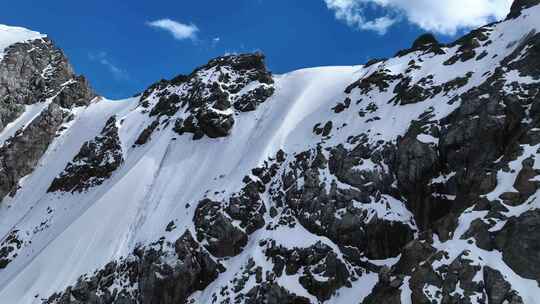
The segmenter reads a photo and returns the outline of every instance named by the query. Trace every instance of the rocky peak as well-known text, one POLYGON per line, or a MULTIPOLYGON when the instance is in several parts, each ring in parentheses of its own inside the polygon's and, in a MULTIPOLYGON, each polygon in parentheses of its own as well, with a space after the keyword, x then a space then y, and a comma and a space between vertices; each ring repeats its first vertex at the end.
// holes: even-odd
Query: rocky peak
POLYGON ((415 51, 431 52, 437 54, 444 54, 441 44, 437 40, 433 34, 429 33, 426 33, 421 35, 414 41, 412 45, 409 49, 401 50, 397 52, 396 56, 400 57, 415 51))
POLYGON ((523 10, 540 4, 540 0, 514 0, 513 4, 512 4, 510 13, 508 14, 507 19, 512 19, 520 16, 522 11, 523 10))
MULTIPOLYGON (((140 103, 142 107, 150 109, 149 116, 175 118, 175 131, 180 135, 187 133, 192 133, 195 140, 207 136, 211 138, 224 137, 230 134, 235 122, 235 113, 254 111, 257 107, 271 96, 274 91, 272 75, 266 68, 263 55, 259 53, 251 54, 230 55, 219 57, 196 69, 189 75, 180 75, 169 81, 163 80, 153 85, 142 94, 140 103)), ((147 137, 150 130, 148 129, 140 136, 147 137)), ((157 124, 150 125, 151 129, 155 129, 157 124)))
POLYGON ((439 303, 451 304, 496 303, 526 304, 538 302, 540 275, 540 214, 539 210, 540 172, 540 19, 536 7, 514 20, 486 25, 449 44, 439 44, 431 34, 424 35, 397 56, 361 66, 305 69, 283 75, 276 86, 261 54, 230 55, 217 58, 187 74, 156 83, 141 95, 127 101, 96 103, 74 110, 69 106, 78 103, 80 88, 60 89, 66 99, 48 98, 46 103, 23 105, 25 115, 0 112, 5 118, 35 116, 26 109, 36 107, 40 115, 25 125, 0 147, 0 195, 12 194, 0 209, 0 286, 0 298, 7 303, 103 304, 118 303, 439 303))
POLYGON ((195 70, 198 71, 204 69, 208 69, 219 66, 222 67, 229 67, 237 71, 247 71, 254 70, 262 72, 266 71, 265 59, 265 55, 259 52, 254 53, 236 54, 221 56, 211 60, 205 65, 195 70))
POLYGON ((0 26, 0 130, 13 121, 23 112, 24 105, 34 104, 44 102, 50 99, 55 103, 65 108, 87 105, 95 95, 84 76, 76 76, 65 55, 50 39, 41 34, 20 28, 0 26))
POLYGON ((4 197, 7 193, 16 191, 19 180, 32 171, 55 137, 60 128, 70 117, 69 109, 76 106, 87 106, 95 96, 86 79, 82 75, 77 77, 62 50, 56 47, 52 41, 39 33, 16 27, 0 26, 0 131, 21 116, 26 110, 28 105, 34 105, 38 108, 42 108, 42 112, 37 112, 34 119, 27 122, 27 126, 19 130, 3 143, 0 150, 0 157, 2 161, 0 189, 0 199, 4 197))
POLYGON ((433 34, 429 33, 425 33, 418 37, 413 43, 412 47, 413 49, 417 49, 428 46, 434 45, 438 45, 439 43, 433 34))
POLYGON ((81 192, 93 187, 100 185, 111 176, 114 171, 121 165, 123 161, 121 144, 118 135, 117 120, 113 115, 106 123, 100 135, 96 136, 93 140, 85 142, 82 146, 79 152, 59 176, 55 178, 48 190, 50 192, 60 191, 69 192, 81 192))
POLYGON ((55 102, 67 107, 85 105, 95 96, 84 77, 75 75, 72 68, 63 52, 55 46, 53 42, 47 38, 41 38, 32 41, 14 44, 5 49, 5 54, 0 63, 0 101, 21 104, 32 104, 44 101, 48 98, 55 98, 55 102), (72 99, 70 95, 76 95, 72 99))

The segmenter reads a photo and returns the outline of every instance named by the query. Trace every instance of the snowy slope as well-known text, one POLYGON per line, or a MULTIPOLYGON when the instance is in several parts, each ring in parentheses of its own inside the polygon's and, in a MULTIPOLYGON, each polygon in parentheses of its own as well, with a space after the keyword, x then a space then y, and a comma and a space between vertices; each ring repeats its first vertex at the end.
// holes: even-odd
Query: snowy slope
MULTIPOLYGON (((36 249, 27 249, 31 252, 41 252, 38 256, 30 255, 31 262, 21 260, 21 268, 9 265, 17 275, 15 279, 8 273, 2 273, 2 279, 23 288, 11 291, 15 299, 26 294, 28 300, 32 301, 35 293, 28 293, 25 284, 19 285, 16 280, 26 280, 24 273, 36 280, 36 272, 45 274, 36 283, 36 293, 49 294, 64 287, 66 281, 75 281, 79 275, 93 270, 109 261, 129 254, 137 243, 148 243, 160 237, 166 224, 174 219, 190 228, 195 206, 186 211, 185 204, 202 198, 207 190, 224 190, 229 193, 237 190, 244 174, 285 145, 293 147, 301 143, 303 133, 291 135, 310 115, 310 104, 313 97, 321 96, 322 92, 335 91, 336 95, 320 102, 322 107, 342 96, 341 89, 353 80, 356 68, 324 68, 298 71, 278 78, 276 85, 293 84, 276 93, 275 100, 265 103, 259 110, 238 122, 233 137, 218 140, 204 139, 195 143, 187 136, 180 137, 175 141, 170 140, 174 135, 169 128, 163 131, 141 150, 131 148, 147 118, 138 110, 128 111, 138 103, 134 100, 107 102, 103 100, 88 107, 59 140, 58 147, 62 147, 62 153, 49 153, 42 161, 43 174, 38 170, 29 177, 15 199, 7 201, 1 219, 10 221, 1 225, 4 232, 16 223, 18 229, 31 231, 37 223, 41 223, 48 207, 66 215, 54 216, 68 223, 59 223, 58 235, 49 228, 46 235, 37 237, 40 243, 32 242, 36 249), (108 118, 113 114, 124 120, 124 126, 120 130, 120 136, 125 147, 126 164, 104 188, 88 194, 78 195, 43 195, 53 178, 74 156, 81 143, 96 134, 108 118), (69 247, 70 255, 75 261, 72 267, 63 268, 67 258, 63 253, 69 247), (56 287, 51 282, 52 276, 60 278, 56 287), (65 269, 67 273, 58 276, 59 268, 65 269), (290 109, 290 100, 295 100, 295 109, 290 109), (83 255, 88 259, 83 263, 77 263, 83 255), (52 242, 60 245, 40 248, 52 242), (57 256, 56 262, 50 259, 57 256)), ((52 219, 47 225, 55 227, 52 219)), ((313 124, 312 118, 306 125, 313 124)))
POLYGON ((42 38, 46 37, 46 35, 20 27, 9 26, 0 24, 0 60, 3 58, 5 49, 12 45, 16 43, 22 43, 28 41, 42 38))
MULTIPOLYGON (((85 274, 87 279, 113 260, 120 264, 141 258, 133 251, 154 248, 160 239, 163 264, 175 265, 174 242, 188 230, 205 249, 199 249, 223 267, 216 278, 187 296, 196 303, 221 303, 236 297, 246 300, 250 291, 262 282, 246 269, 259 267, 263 283, 272 282, 311 303, 361 303, 371 295, 395 297, 402 303, 417 303, 418 292, 439 304, 444 297, 467 298, 470 303, 492 303, 492 292, 473 283, 486 281, 486 268, 497 269, 524 303, 535 303, 540 293, 539 278, 509 266, 501 248, 482 249, 475 237, 466 237, 474 220, 490 223, 489 231, 494 233, 529 211, 538 209, 537 191, 520 203, 499 202, 504 208, 494 220, 490 211, 479 208, 481 197, 496 202, 504 193, 517 192, 514 183, 528 159, 533 159, 531 170, 538 170, 538 142, 521 143, 517 158, 501 152, 490 164, 498 164, 494 188, 471 199, 448 190, 453 176, 461 176, 451 165, 433 172, 424 168, 426 186, 442 183, 444 190, 428 196, 465 205, 462 211, 450 210, 445 218, 458 220, 448 236, 437 230, 442 223, 424 219, 399 172, 403 162, 391 163, 385 159, 388 150, 398 157, 407 149, 404 139, 412 141, 423 152, 433 148, 438 157, 451 136, 443 136, 443 129, 466 124, 450 114, 466 112, 468 94, 488 84, 497 75, 504 92, 524 102, 523 128, 535 132, 533 106, 525 100, 536 98, 540 76, 512 63, 526 60, 534 47, 527 44, 540 28, 540 5, 524 10, 519 17, 483 27, 473 44, 459 43, 410 50, 393 58, 361 66, 311 68, 273 76, 271 81, 244 79, 234 65, 209 64, 183 80, 155 86, 142 96, 118 101, 96 98, 88 105, 68 108, 74 119, 64 121, 34 170, 22 179, 14 196, 6 196, 0 205, 0 233, 2 248, 13 248, 7 255, 9 262, 0 272, 0 297, 2 303, 43 303, 56 291, 69 295, 62 299, 51 299, 52 303, 87 303, 65 289, 85 274), (109 118, 114 117, 123 161, 110 177, 84 191, 49 191, 51 184, 75 159, 85 142, 97 141, 109 118), (222 242, 197 218, 212 219, 216 214, 204 214, 203 199, 223 203, 219 210, 229 226, 247 239, 238 252, 223 254, 211 244, 222 242), (403 247, 414 239, 440 254, 419 258, 453 286, 451 293, 442 285, 424 283, 417 269, 398 272, 407 253, 403 247), (322 247, 326 258, 314 265, 307 261, 298 262, 298 269, 273 278, 278 259, 269 253, 272 245, 286 251, 322 247), (251 184, 264 185, 257 198, 250 201, 261 206, 247 219, 233 217, 230 206, 251 184), (366 236, 366 250, 353 239, 344 240, 331 229, 340 229, 350 215, 354 222, 352 234, 364 242, 363 232, 388 229, 395 240, 366 236), (225 73, 242 86, 238 91, 229 86, 226 105, 218 107, 211 84, 231 85, 220 76, 225 73), (255 95, 256 88, 274 89, 251 110, 243 110, 242 97, 255 95), (347 167, 347 175, 329 165, 314 165, 319 157, 332 161, 343 148, 347 155, 336 167, 347 167), (332 208, 332 220, 316 215, 323 207, 309 209, 308 202, 322 200, 324 208, 332 208), (344 279, 328 273, 330 256, 348 273, 344 279), (457 267, 455 261, 472 266, 458 270, 473 276, 451 279, 447 268, 457 267), (416 100, 399 89, 400 84, 418 84, 421 97, 416 100), (276 172, 266 182, 252 169, 275 166, 276 172), (206 104, 199 110, 193 87, 203 83, 200 97, 206 104), (251 231, 244 225, 260 215, 264 224, 251 231), (353 197, 344 205, 335 202, 344 192, 353 197), (210 129, 202 123, 206 114, 211 124, 218 123, 220 128, 210 129), (361 146, 369 148, 368 156, 357 157, 361 146), (358 258, 351 257, 350 248, 361 250, 358 258), (293 185, 286 187, 288 175, 295 176, 293 185), (143 130, 152 135, 139 143, 143 130), (415 123, 423 123, 419 131, 412 132, 415 123), (397 295, 383 293, 395 287, 397 295), (310 285, 301 279, 309 273, 310 285), (465 60, 472 47, 474 56, 465 60), (388 287, 397 279, 399 286, 388 287), (318 281, 322 287, 311 288, 318 281)), ((24 112, 0 133, 2 145, 20 129, 24 129, 53 102, 49 99, 24 107, 24 112)), ((41 38, 40 34, 16 28, 0 27, 0 50, 15 42, 41 38)), ((133 295, 139 285, 120 285, 120 270, 111 288, 133 295)), ((471 110, 470 121, 484 118, 471 110)), ((414 158, 416 149, 406 154, 414 158)), ((165 274, 154 275, 166 281, 165 274)), ((495 92, 484 99, 495 99, 495 92)), ((416 169, 407 171, 412 178, 416 169)))

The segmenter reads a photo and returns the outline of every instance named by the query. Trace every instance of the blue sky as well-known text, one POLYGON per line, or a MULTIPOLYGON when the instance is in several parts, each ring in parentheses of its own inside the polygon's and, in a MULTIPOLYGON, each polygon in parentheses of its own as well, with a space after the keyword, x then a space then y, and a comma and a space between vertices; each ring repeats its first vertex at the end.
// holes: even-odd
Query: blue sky
POLYGON ((398 50, 409 46, 418 35, 427 31, 435 32, 442 41, 452 40, 466 29, 504 16, 511 0, 308 0, 243 0, 221 1, 214 0, 182 1, 140 0, 124 1, 104 0, 82 1, 65 0, 45 1, 18 0, 10 2, 9 9, 0 10, 0 23, 25 27, 47 34, 65 51, 77 72, 86 75, 98 93, 111 98, 128 97, 143 90, 152 83, 162 78, 170 78, 178 74, 187 73, 212 58, 227 53, 261 51, 267 55, 267 64, 274 73, 282 73, 303 67, 362 64, 370 58, 391 56, 398 50), (176 23, 176 36, 168 29, 176 23), (163 19, 170 19, 169 23, 163 23, 163 19), (429 7, 436 2, 437 6, 429 7))

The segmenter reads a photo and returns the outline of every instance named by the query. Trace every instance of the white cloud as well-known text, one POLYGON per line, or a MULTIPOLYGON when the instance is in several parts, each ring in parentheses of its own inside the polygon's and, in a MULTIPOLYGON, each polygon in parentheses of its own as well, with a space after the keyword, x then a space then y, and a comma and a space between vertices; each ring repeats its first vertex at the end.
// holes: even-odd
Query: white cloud
POLYGON ((458 30, 480 26, 495 20, 499 20, 505 17, 509 10, 513 0, 324 0, 328 8, 335 13, 336 18, 345 22, 350 26, 363 30, 371 30, 383 35, 393 25, 403 18, 409 22, 427 31, 450 35, 454 35, 458 30))
POLYGON ((102 52, 94 53, 89 53, 88 56, 91 61, 97 62, 101 64, 107 68, 113 75, 115 79, 120 80, 124 80, 129 79, 129 74, 125 71, 114 64, 110 62, 110 60, 106 57, 108 57, 106 52, 100 51, 102 52))
POLYGON ((197 26, 193 24, 185 24, 169 19, 162 19, 146 23, 149 26, 165 30, 172 34, 175 39, 179 40, 190 39, 194 40, 196 38, 196 34, 199 30, 197 26))

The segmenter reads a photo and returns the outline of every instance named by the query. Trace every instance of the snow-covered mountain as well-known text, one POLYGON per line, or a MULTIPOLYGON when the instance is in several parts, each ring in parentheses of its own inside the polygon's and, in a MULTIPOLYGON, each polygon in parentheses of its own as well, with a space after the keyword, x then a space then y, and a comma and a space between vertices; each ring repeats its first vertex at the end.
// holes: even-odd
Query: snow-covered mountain
POLYGON ((540 296, 540 8, 539 0, 517 0, 506 20, 482 27, 447 45, 440 44, 430 34, 419 37, 410 49, 399 51, 395 57, 372 61, 360 66, 311 68, 274 76, 267 70, 261 53, 219 57, 188 74, 156 83, 139 96, 115 101, 96 96, 82 76, 75 75, 63 53, 44 35, 21 28, 0 25, 0 303, 98 304, 241 303, 538 303, 540 296))

